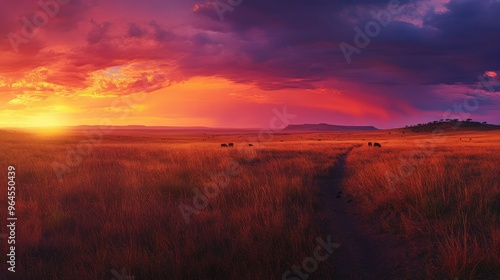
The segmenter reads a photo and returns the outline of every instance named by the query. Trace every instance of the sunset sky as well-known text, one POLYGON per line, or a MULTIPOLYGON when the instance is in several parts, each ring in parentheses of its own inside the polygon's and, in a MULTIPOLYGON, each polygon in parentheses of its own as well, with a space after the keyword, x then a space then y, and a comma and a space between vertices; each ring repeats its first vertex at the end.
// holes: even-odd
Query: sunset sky
POLYGON ((373 125, 379 128, 389 128, 441 119, 444 113, 478 92, 483 96, 470 112, 470 118, 491 123, 500 123, 500 13, 500 1, 484 0, 401 0, 398 6, 388 0, 352 0, 348 1, 320 0, 220 0, 214 1, 132 0, 41 0, 47 4, 44 10, 37 0, 0 1, 0 127, 61 126, 97 124, 103 119, 110 119, 113 125, 141 124, 158 126, 265 127, 273 115, 273 109, 281 110, 286 106, 288 112, 297 116, 291 123, 325 123, 351 125, 373 125), (346 59, 341 47, 342 42, 355 47, 356 29, 372 33, 369 44, 359 48, 346 59), (381 19, 387 24, 373 23, 377 14, 390 16, 381 19), (123 118, 123 104, 127 104, 127 115, 123 118), (481 85, 481 78, 489 87, 481 85))

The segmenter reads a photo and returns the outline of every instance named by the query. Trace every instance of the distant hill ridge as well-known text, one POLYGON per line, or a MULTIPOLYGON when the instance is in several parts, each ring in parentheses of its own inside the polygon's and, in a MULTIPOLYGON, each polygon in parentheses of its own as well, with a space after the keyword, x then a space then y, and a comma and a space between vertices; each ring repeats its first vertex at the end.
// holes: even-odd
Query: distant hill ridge
POLYGON ((307 124, 293 125, 289 125, 283 130, 286 131, 374 131, 379 130, 373 126, 350 126, 334 125, 323 123, 319 123, 321 124, 307 124))

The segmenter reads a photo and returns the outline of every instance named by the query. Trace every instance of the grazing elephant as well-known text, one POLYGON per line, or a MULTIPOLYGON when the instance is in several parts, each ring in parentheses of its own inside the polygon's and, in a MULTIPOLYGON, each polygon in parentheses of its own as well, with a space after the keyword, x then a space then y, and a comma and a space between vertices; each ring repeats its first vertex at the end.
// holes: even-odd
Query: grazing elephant
POLYGON ((226 144, 221 144, 222 149, 223 148, 228 147, 228 145, 226 144))
POLYGON ((228 146, 230 147, 234 147, 234 143, 229 143, 228 146))
POLYGON ((368 142, 368 146, 371 147, 372 147, 372 142, 368 142))
POLYGON ((377 147, 381 148, 381 144, 380 144, 376 142, 372 145, 375 147, 377 147))
POLYGON ((254 145, 252 144, 248 144, 248 146, 252 147, 254 145))

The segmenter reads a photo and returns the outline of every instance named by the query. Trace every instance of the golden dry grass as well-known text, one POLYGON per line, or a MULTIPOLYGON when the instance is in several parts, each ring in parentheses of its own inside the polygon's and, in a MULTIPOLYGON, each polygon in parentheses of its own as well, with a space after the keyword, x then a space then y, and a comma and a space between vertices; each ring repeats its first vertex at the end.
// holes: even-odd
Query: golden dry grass
MULTIPOLYGON (((230 136, 213 136, 205 141, 206 136, 173 134, 167 135, 118 134, 105 137, 101 144, 92 147, 92 151, 59 182, 51 166, 54 161, 65 163, 68 148, 75 149, 82 137, 79 133, 66 135, 24 135, 3 133, 1 141, 2 145, 0 166, 14 165, 17 170, 17 210, 19 219, 17 231, 18 276, 23 279, 111 279, 110 269, 121 271, 122 267, 138 279, 262 279, 281 278, 282 273, 311 254, 316 246, 316 237, 322 236, 316 218, 318 210, 317 190, 313 183, 314 177, 325 173, 338 154, 346 150, 351 144, 335 146, 313 142, 269 142, 231 149, 221 149, 219 143, 230 136), (209 204, 190 217, 190 223, 186 224, 179 208, 181 204, 193 207, 194 190, 214 182, 211 176, 220 172, 237 163, 237 172, 226 176, 227 185, 209 200, 209 204)), ((325 262, 316 273, 319 277, 329 275, 332 267, 325 262)))
MULTIPOLYGON (((402 138, 399 132, 278 134, 269 142, 257 143, 253 134, 204 134, 117 132, 104 138, 102 143, 92 146, 92 151, 59 182, 51 165, 54 161, 65 162, 69 149, 75 149, 84 136, 75 132, 59 135, 48 135, 9 133, 1 131, 0 169, 12 165, 17 167, 18 259, 18 279, 111 279, 110 270, 124 268, 138 279, 280 279, 283 272, 310 255, 316 246, 316 238, 323 235, 318 224, 319 209, 317 188, 314 184, 314 177, 326 175, 327 168, 335 165, 338 156, 357 144, 364 145, 355 149, 347 156, 345 189, 352 194, 366 217, 384 221, 374 226, 401 234, 413 244, 413 251, 425 261, 431 278, 483 279, 498 272, 500 261, 500 202, 499 132, 487 132, 450 135, 446 138, 434 138, 427 134, 407 134, 402 138), (228 182, 187 224, 178 205, 193 206, 194 190, 223 182, 228 182), (242 148, 222 149, 220 143, 234 142, 242 148), (368 140, 382 143, 381 150, 365 146, 368 140), (213 175, 222 173, 227 179, 213 179, 213 175), (232 165, 234 173, 226 171, 232 165)), ((330 279, 332 269, 330 263, 322 263, 314 276, 320 279, 330 279)))
POLYGON ((346 189, 362 202, 362 209, 367 215, 367 219, 383 219, 380 227, 402 234, 414 244, 413 252, 423 257, 430 277, 437 279, 497 279, 500 275, 500 159, 500 134, 496 132, 463 132, 434 137, 428 134, 414 134, 402 138, 398 135, 378 135, 383 149, 372 149, 365 147, 354 150, 347 159, 347 179, 345 183, 346 189))

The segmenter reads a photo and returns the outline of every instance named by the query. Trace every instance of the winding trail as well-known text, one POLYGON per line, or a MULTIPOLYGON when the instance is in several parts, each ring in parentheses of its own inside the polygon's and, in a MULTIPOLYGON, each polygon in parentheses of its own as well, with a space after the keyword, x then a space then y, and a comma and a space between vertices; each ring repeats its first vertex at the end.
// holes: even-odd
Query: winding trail
POLYGON ((333 254, 334 271, 332 279, 337 280, 358 280, 425 279, 423 271, 418 262, 409 258, 407 252, 408 247, 405 241, 390 233, 379 233, 371 227, 361 217, 358 205, 351 195, 342 189, 346 160, 352 150, 359 147, 359 145, 350 149, 339 157, 338 164, 330 169, 328 178, 318 178, 324 222, 322 226, 325 233, 330 234, 333 242, 342 244, 333 254))

